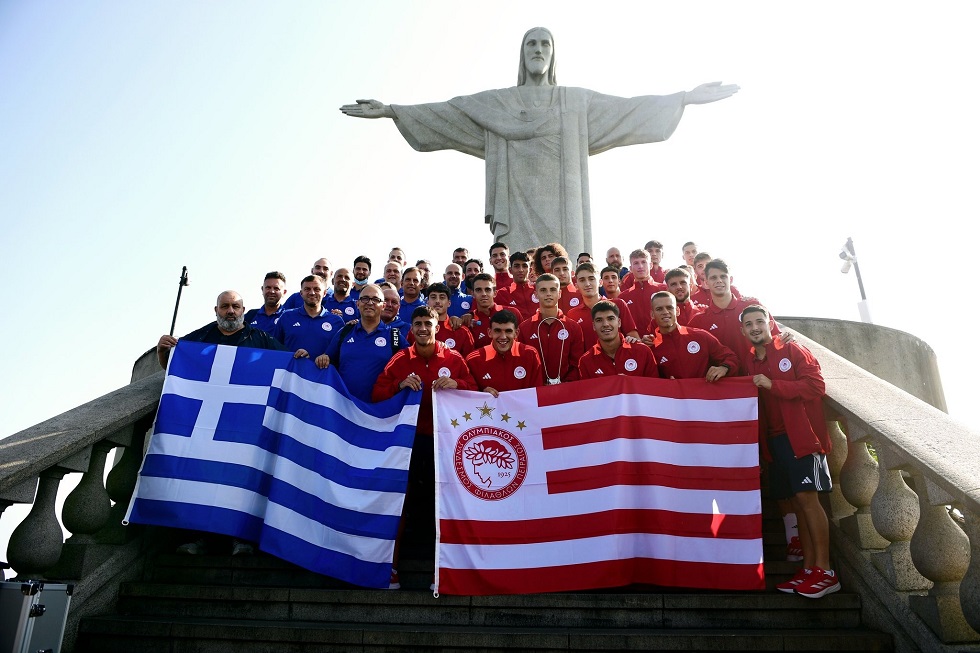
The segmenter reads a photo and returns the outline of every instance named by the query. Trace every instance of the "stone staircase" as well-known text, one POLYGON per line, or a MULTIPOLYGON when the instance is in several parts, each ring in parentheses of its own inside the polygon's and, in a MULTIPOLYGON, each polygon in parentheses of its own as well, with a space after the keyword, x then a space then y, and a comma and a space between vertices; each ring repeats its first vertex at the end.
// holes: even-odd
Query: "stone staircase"
POLYGON ((428 589, 433 569, 417 545, 406 549, 413 559, 402 561, 400 592, 355 588, 262 554, 251 557, 156 555, 141 580, 121 585, 115 614, 83 619, 75 651, 145 653, 300 651, 482 651, 769 650, 893 650, 892 636, 861 626, 861 596, 848 591, 846 577, 843 591, 815 601, 774 591, 773 586, 793 575, 798 564, 782 561, 785 551, 780 521, 774 517, 765 519, 766 592, 734 593, 642 587, 576 593, 482 597, 434 596, 428 589))

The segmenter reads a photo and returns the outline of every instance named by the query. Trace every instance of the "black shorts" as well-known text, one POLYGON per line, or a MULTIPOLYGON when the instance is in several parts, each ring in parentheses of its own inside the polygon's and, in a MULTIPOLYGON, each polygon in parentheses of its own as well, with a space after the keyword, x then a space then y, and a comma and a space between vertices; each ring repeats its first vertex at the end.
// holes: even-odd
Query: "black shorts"
POLYGON ((769 467, 769 489, 771 497, 778 500, 791 498, 798 493, 805 491, 830 492, 832 487, 826 455, 821 453, 806 454, 798 458, 794 454, 787 434, 783 434, 768 438, 768 447, 773 459, 769 467))

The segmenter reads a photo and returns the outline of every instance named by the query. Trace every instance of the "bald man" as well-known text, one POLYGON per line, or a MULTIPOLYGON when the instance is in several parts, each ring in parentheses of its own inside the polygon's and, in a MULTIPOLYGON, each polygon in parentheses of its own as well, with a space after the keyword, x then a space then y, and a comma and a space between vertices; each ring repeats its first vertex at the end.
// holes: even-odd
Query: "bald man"
MULTIPOLYGON (((228 290, 221 293, 217 298, 214 309, 216 317, 215 321, 182 337, 190 341, 276 350, 286 349, 280 342, 265 332, 245 324, 244 315, 245 311, 242 297, 237 291, 228 290)), ((162 335, 157 343, 157 353, 160 366, 166 369, 171 350, 179 340, 169 335, 162 335)))

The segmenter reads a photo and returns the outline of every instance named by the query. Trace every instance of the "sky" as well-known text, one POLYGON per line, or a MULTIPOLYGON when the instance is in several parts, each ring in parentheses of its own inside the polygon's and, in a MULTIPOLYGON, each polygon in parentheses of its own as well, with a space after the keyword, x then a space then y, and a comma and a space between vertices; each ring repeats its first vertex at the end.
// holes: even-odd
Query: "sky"
POLYGON ((951 415, 980 431, 980 410, 963 344, 980 315, 962 291, 969 257, 956 251, 977 243, 978 87, 973 78, 980 51, 974 28, 980 11, 973 3, 820 2, 464 3, 433 1, 371 3, 3 0, 0 11, 0 260, 13 304, 0 322, 0 438, 127 384, 133 361, 169 330, 181 267, 188 266, 192 284, 184 290, 175 332, 180 336, 212 320, 215 295, 224 289, 240 290, 248 307, 258 306, 264 272, 285 271, 291 292, 316 258, 327 256, 337 268, 362 253, 373 257, 378 275, 391 245, 444 266, 460 244, 485 258, 492 238, 483 221, 484 169, 482 160, 456 152, 416 153, 389 122, 343 117, 338 106, 365 97, 398 104, 429 102, 515 84, 521 36, 531 26, 544 25, 554 32, 558 82, 617 95, 669 94, 715 80, 740 84, 741 92, 724 102, 690 108, 668 142, 620 148, 590 159, 594 254, 615 245, 627 252, 654 238, 665 243, 665 263, 677 263, 686 240, 728 261, 737 287, 762 299, 777 315, 859 319, 854 273, 840 274, 839 247, 853 237, 875 322, 920 336, 936 350, 951 415))

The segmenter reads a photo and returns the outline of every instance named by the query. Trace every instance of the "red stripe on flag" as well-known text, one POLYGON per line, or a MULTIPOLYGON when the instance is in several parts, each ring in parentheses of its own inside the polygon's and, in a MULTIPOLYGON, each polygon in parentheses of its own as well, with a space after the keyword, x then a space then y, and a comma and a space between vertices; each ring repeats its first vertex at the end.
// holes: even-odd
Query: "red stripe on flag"
POLYGON ((740 377, 726 378, 714 383, 708 383, 701 379, 653 379, 641 377, 628 377, 624 375, 616 375, 610 377, 537 388, 538 406, 552 406, 577 401, 596 399, 604 399, 623 394, 642 394, 677 399, 694 399, 709 400, 753 398, 758 396, 758 391, 752 382, 751 377, 740 377))
POLYGON ((761 532, 761 515, 726 515, 698 514, 650 509, 619 509, 579 515, 515 521, 440 520, 440 540, 442 544, 511 545, 582 539, 628 533, 659 534, 684 537, 731 539, 758 539, 761 532))
POLYGON ((546 450, 617 439, 648 439, 689 444, 749 444, 758 442, 758 426, 756 421, 706 422, 694 421, 686 422, 646 416, 622 416, 613 418, 542 428, 542 447, 546 450))
POLYGON ((734 590, 765 590, 764 570, 762 563, 738 565, 732 564, 683 562, 642 558, 597 562, 574 565, 527 569, 491 570, 468 570, 439 567, 439 592, 448 595, 476 595, 519 594, 570 591, 641 584, 676 587, 734 590))
POLYGON ((759 467, 735 468, 682 466, 651 462, 628 462, 618 461, 599 465, 546 472, 549 494, 584 491, 613 486, 654 486, 684 489, 725 491, 747 491, 759 489, 759 467))

